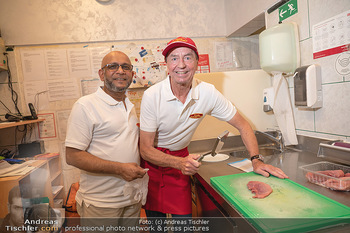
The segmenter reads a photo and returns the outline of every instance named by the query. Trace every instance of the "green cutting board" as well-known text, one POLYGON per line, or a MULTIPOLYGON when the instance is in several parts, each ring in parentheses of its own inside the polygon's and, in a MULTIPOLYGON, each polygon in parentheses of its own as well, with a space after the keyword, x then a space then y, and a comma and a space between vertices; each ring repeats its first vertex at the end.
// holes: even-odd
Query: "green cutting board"
POLYGON ((350 224, 350 208, 344 205, 296 183, 288 179, 281 179, 271 176, 267 178, 253 172, 215 177, 210 178, 211 184, 232 204, 259 230, 263 232, 304 232, 330 226, 337 224, 350 224), (253 198, 254 194, 247 188, 248 181, 260 181, 270 185, 273 191, 268 197, 261 199, 253 198))

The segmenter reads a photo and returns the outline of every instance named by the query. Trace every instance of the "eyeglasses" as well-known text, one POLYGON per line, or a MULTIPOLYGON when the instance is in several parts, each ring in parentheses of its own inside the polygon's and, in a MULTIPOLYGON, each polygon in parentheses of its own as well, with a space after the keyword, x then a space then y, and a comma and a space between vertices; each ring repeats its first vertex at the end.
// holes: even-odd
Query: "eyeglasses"
POLYGON ((107 68, 110 71, 115 71, 119 70, 119 67, 121 67, 123 71, 131 71, 133 69, 133 65, 125 64, 120 65, 116 63, 110 63, 112 64, 107 64, 103 67, 101 69, 107 68))

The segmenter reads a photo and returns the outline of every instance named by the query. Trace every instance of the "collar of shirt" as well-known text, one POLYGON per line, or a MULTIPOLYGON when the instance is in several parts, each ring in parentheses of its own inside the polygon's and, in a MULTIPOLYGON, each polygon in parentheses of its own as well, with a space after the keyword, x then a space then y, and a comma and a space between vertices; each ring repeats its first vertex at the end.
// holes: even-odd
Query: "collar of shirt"
MULTIPOLYGON (((103 87, 99 87, 96 93, 98 97, 109 105, 113 106, 116 105, 123 104, 123 102, 122 101, 118 101, 116 100, 105 92, 102 88, 103 87)), ((128 100, 128 99, 126 96, 125 101, 126 104, 128 100)))
MULTIPOLYGON (((164 83, 163 82, 163 87, 162 89, 164 93, 162 94, 165 96, 167 101, 169 101, 176 100, 177 98, 173 93, 171 89, 170 81, 170 77, 168 75, 167 77, 164 83)), ((199 97, 199 90, 198 86, 201 81, 196 79, 197 78, 193 78, 192 82, 192 86, 190 91, 189 93, 191 97, 191 99, 193 99, 197 100, 199 97)))

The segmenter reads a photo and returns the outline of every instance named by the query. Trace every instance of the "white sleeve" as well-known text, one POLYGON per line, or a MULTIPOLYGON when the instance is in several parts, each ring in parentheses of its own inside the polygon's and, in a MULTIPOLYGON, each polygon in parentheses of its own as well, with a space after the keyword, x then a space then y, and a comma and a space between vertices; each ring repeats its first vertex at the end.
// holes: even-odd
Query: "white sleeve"
POLYGON ((143 97, 142 97, 140 113, 140 129, 147 132, 154 132, 158 129, 157 121, 156 102, 153 97, 156 95, 149 94, 149 91, 145 91, 143 97))
POLYGON ((77 102, 73 107, 67 123, 67 131, 66 135, 65 146, 75 148, 81 150, 86 150, 90 144, 92 137, 93 123, 88 114, 84 106, 77 102))
POLYGON ((210 114, 212 116, 218 119, 223 121, 227 121, 231 120, 236 113, 237 111, 235 106, 226 98, 215 88, 214 89, 214 96, 216 96, 215 101, 216 99, 214 107, 210 114))

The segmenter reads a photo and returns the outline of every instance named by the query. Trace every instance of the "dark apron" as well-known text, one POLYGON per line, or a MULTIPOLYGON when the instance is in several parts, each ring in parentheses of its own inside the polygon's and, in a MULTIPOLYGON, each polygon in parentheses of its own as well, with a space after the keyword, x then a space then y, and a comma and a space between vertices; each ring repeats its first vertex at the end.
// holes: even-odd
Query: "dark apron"
MULTIPOLYGON (((191 186, 190 188, 190 176, 183 175, 181 171, 173 168, 167 167, 163 167, 157 166, 147 161, 143 161, 143 168, 149 168, 148 174, 149 178, 147 201, 143 209, 165 213, 184 215, 192 213, 191 186)), ((171 151, 167 149, 158 147, 157 149, 167 154, 180 157, 185 157, 189 155, 187 148, 182 149, 177 151, 171 151)))

